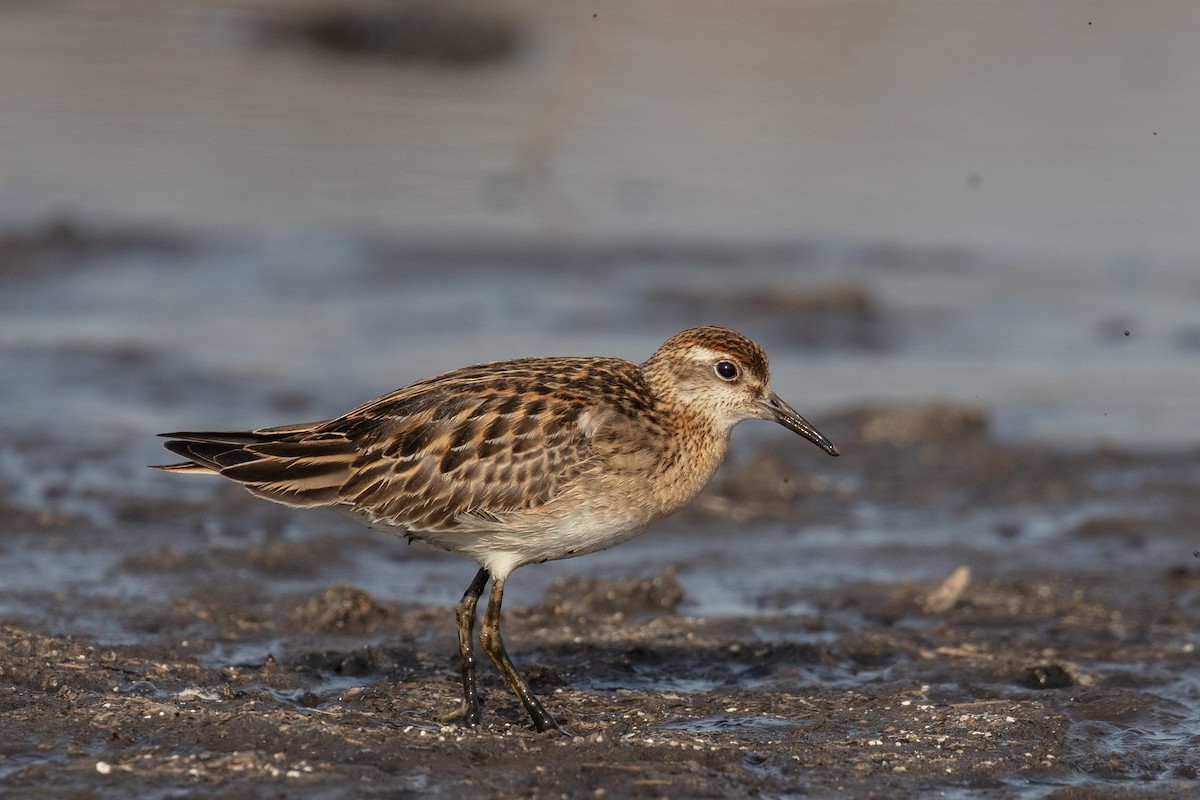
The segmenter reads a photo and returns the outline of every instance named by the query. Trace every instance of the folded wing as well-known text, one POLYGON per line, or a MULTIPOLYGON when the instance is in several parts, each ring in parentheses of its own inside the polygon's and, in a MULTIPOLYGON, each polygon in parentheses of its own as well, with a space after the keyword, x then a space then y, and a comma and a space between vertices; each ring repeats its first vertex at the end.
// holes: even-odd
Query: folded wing
MULTIPOLYGON (((608 396, 584 385, 589 376, 572 372, 573 360, 565 359, 557 371, 527 360, 462 370, 409 385, 334 420, 238 432, 180 432, 165 434, 167 448, 188 461, 159 467, 168 471, 217 473, 238 483, 259 496, 295 507, 344 506, 374 524, 433 531, 502 526, 508 516, 546 504, 594 466, 594 437, 604 418, 620 411, 620 395, 608 396)), ((638 379, 620 361, 613 361, 618 381, 638 379)))

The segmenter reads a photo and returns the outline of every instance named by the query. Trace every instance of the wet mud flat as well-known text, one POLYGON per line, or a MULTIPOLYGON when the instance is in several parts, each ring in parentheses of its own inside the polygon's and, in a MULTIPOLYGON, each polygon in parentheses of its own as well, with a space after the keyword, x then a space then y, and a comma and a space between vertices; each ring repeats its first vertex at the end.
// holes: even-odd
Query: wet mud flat
POLYGON ((52 558, 108 554, 102 581, 136 587, 122 594, 10 584, 2 591, 9 617, 0 631, 0 784, 8 797, 730 797, 922 797, 1195 798, 1200 748, 1200 615, 1199 452, 1141 455, 1110 449, 1058 452, 993 442, 983 412, 937 406, 858 411, 822 423, 847 456, 816 465, 789 442, 745 445, 696 504, 649 537, 647 568, 607 577, 566 568, 534 603, 505 608, 505 641, 532 686, 573 735, 537 734, 489 664, 480 664, 486 724, 476 730, 445 723, 459 697, 451 603, 406 602, 355 585, 354 554, 397 549, 420 565, 424 552, 335 521, 265 541, 236 535, 238 530, 287 528, 292 513, 217 487, 199 501, 119 497, 111 522, 5 508, 4 556, 42 549, 52 558), (885 579, 821 582, 802 570, 789 586, 693 554, 701 544, 731 555, 769 526, 786 531, 788 560, 822 548, 812 529, 840 530, 845 556, 891 563, 885 579), (704 614, 699 591, 734 568, 753 606, 733 614, 704 614), (864 520, 883 516, 893 533, 864 548, 864 520), (962 545, 922 544, 926 525, 951 528, 962 545), (922 570, 936 551, 959 569, 922 570), (227 526, 216 547, 204 531, 214 523, 227 526), (81 621, 106 619, 101 634, 81 621))

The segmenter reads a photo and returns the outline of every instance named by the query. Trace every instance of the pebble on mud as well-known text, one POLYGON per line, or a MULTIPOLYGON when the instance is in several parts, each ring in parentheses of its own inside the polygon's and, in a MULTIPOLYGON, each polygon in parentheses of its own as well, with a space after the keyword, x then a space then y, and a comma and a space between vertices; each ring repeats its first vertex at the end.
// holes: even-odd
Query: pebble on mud
POLYGON ((969 586, 971 579, 971 569, 964 565, 959 567, 936 588, 925 597, 923 604, 923 610, 927 613, 942 613, 954 607, 961 598, 969 586))
POLYGON ((1017 683, 1028 688, 1040 690, 1067 688, 1074 686, 1086 687, 1095 684, 1095 679, 1075 664, 1067 662, 1051 662, 1028 665, 1021 670, 1017 679, 1017 683))

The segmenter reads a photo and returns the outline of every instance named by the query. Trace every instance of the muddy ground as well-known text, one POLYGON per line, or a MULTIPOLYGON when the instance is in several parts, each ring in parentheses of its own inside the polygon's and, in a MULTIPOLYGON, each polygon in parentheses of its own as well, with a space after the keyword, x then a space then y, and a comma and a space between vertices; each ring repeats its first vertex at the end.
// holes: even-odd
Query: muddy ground
MULTIPOLYGON (((0 784, 6 797, 789 797, 1196 798, 1200 747, 1200 681, 1198 665, 1200 451, 1142 456, 1113 449, 1061 452, 996 444, 981 411, 928 406, 860 411, 822 422, 845 456, 819 462, 788 440, 754 445, 725 468, 706 494, 657 534, 678 547, 680 570, 689 567, 687 542, 725 538, 736 549, 738 531, 770 524, 795 532, 785 558, 803 558, 808 528, 840 525, 851 542, 866 508, 888 508, 895 519, 962 520, 963 538, 989 538, 987 549, 962 551, 963 567, 938 578, 763 589, 753 613, 696 617, 673 565, 639 576, 561 576, 535 605, 506 607, 506 643, 531 684, 572 735, 538 734, 488 664, 481 671, 486 723, 477 730, 442 724, 458 698, 452 609, 447 604, 405 603, 357 589, 346 555, 355 548, 396 547, 402 557, 425 558, 421 551, 333 520, 301 538, 237 539, 238 526, 284 529, 293 514, 214 483, 204 500, 166 503, 129 497, 114 502, 112 522, 8 508, 1 518, 5 556, 40 547, 51 553, 118 551, 108 579, 131 575, 162 582, 163 591, 97 601, 95 594, 25 589, 0 634, 0 784), (1047 533, 1028 521, 1048 508, 1081 510, 1047 533), (219 547, 208 546, 200 531, 214 519, 229 527, 219 547), (108 619, 105 635, 83 635, 78 619, 108 619), (999 521, 982 535, 972 521, 982 512, 999 521)), ((920 532, 897 523, 895 540, 881 544, 901 563, 920 532)), ((735 578, 753 588, 755 574, 735 578)))

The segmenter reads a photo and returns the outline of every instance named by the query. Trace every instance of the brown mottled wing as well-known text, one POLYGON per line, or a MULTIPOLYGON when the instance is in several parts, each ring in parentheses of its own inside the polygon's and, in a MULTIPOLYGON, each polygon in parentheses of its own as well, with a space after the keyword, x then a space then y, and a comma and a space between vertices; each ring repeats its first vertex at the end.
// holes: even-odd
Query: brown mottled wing
POLYGON ((502 525, 509 515, 544 505, 595 464, 592 432, 582 419, 613 413, 633 413, 637 400, 646 398, 638 366, 618 359, 528 359, 468 368, 414 384, 327 424, 330 429, 341 426, 358 451, 351 468, 352 477, 340 488, 341 500, 375 522, 418 530, 439 531, 502 525))
POLYGON ((190 435, 175 435, 182 441, 166 443, 170 450, 240 483, 259 496, 296 506, 343 505, 363 515, 370 523, 420 530, 442 531, 502 524, 508 515, 547 503, 594 463, 593 425, 580 423, 614 414, 634 415, 644 411, 647 397, 638 366, 618 359, 525 359, 470 367, 416 383, 375 400, 336 419, 316 424, 229 435, 208 435, 199 443, 190 435), (256 437, 251 442, 236 441, 239 436, 256 437))

